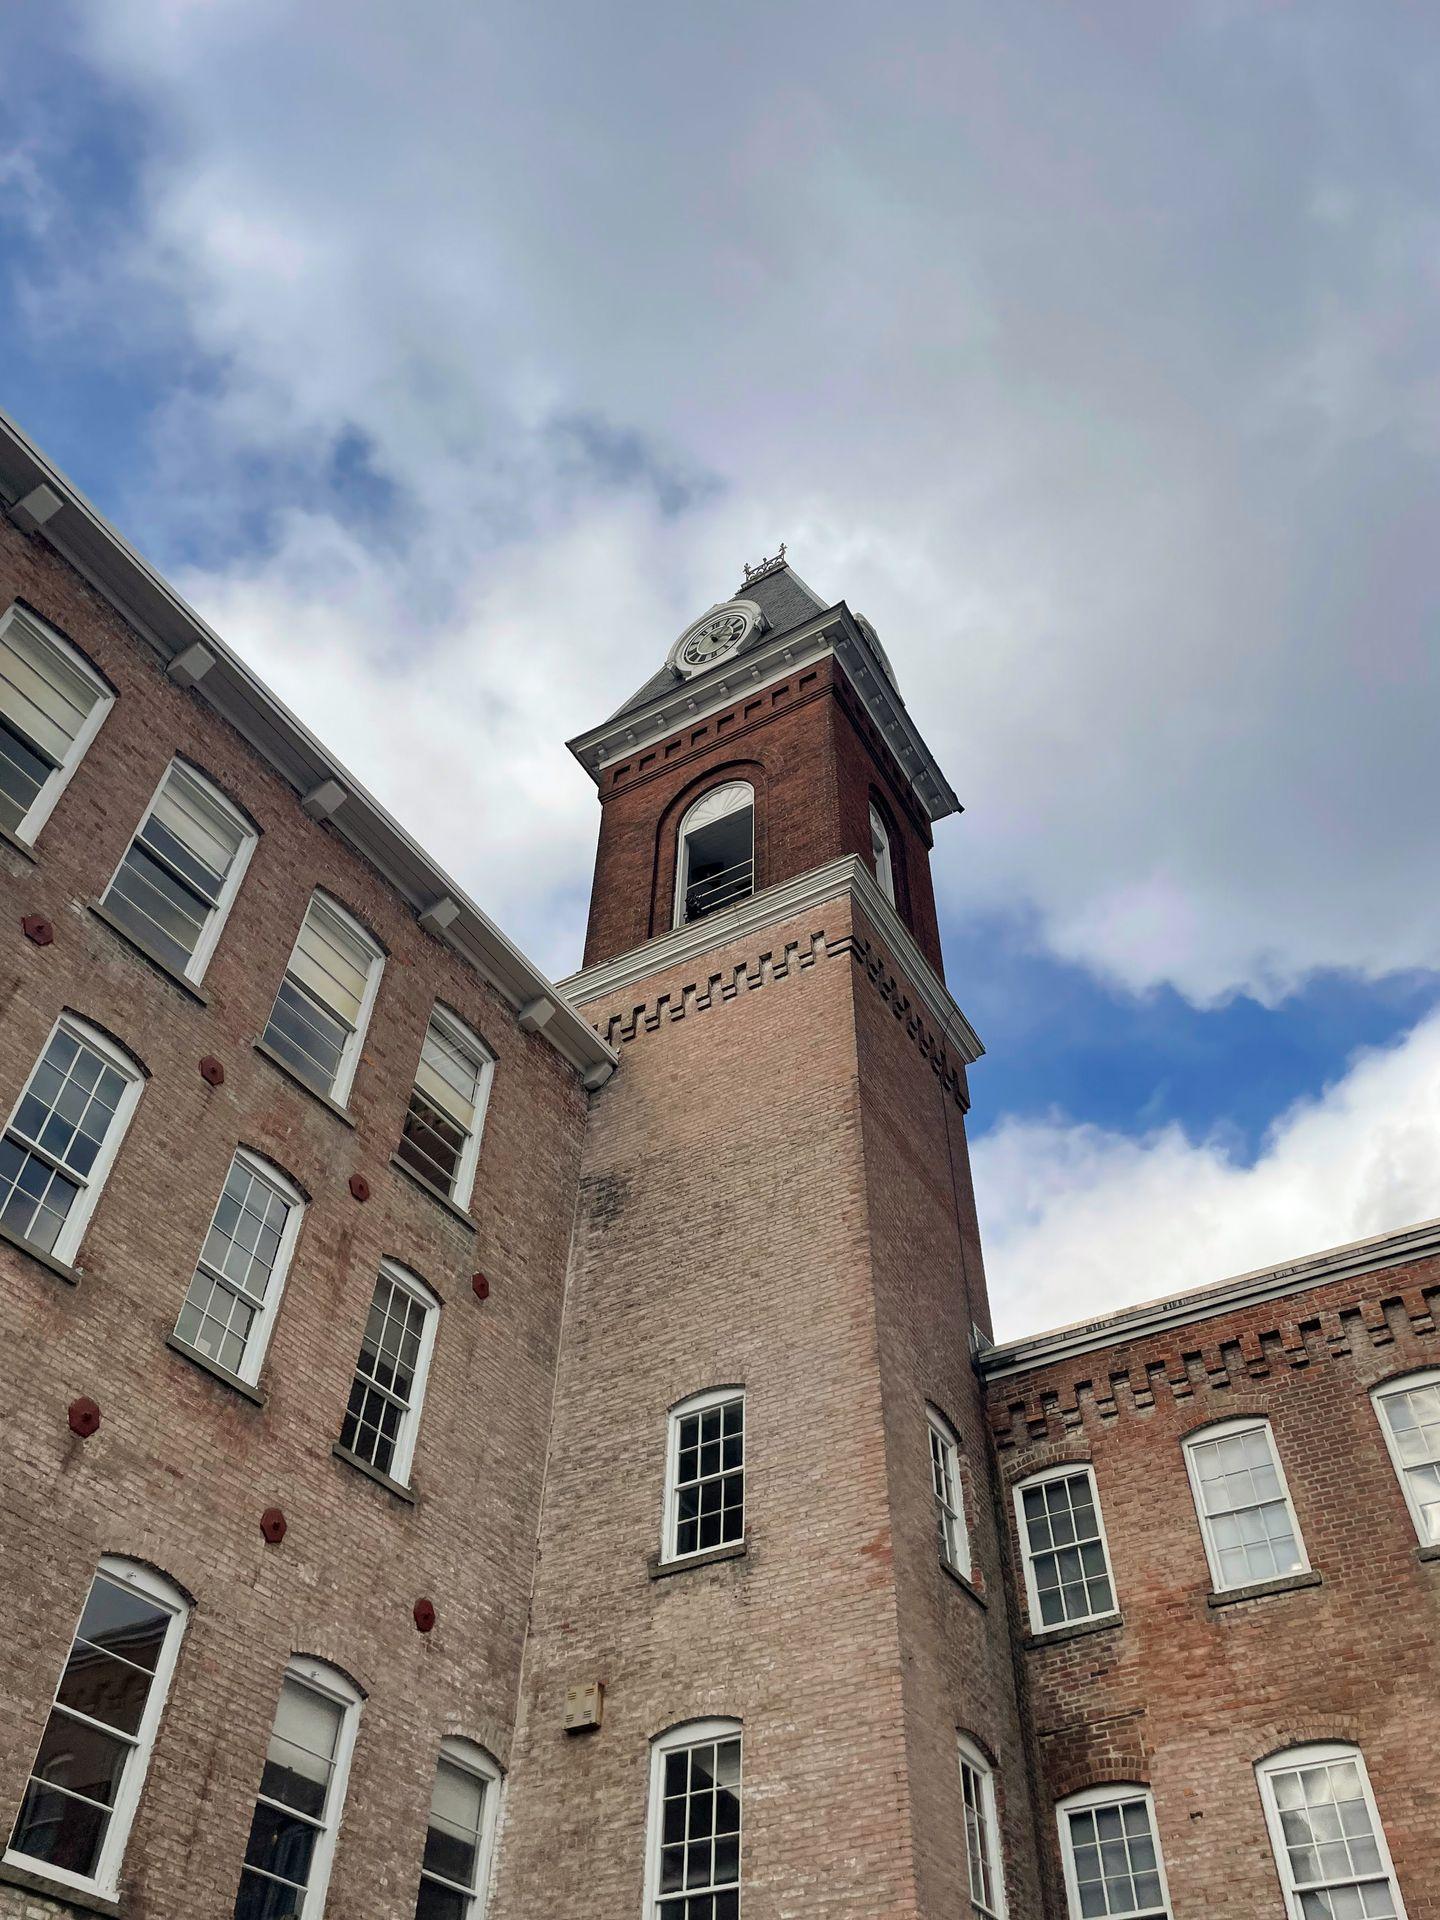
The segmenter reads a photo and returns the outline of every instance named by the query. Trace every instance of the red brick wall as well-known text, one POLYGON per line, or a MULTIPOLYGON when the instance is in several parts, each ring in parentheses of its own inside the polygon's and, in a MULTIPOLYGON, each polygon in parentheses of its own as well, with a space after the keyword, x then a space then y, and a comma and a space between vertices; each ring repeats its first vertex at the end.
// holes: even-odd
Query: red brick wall
POLYGON ((1282 1906, 1252 1767, 1280 1747, 1335 1739, 1363 1750, 1411 1920, 1440 1917, 1440 1845, 1435 1822, 1436 1701, 1440 1698, 1440 1561, 1423 1561, 1368 1393, 1395 1375, 1440 1364, 1440 1261, 1346 1280, 990 1384, 1015 1594, 1019 1578, 1011 1488, 1031 1472, 1069 1459, 1092 1462, 1108 1535, 1123 1624, 1023 1650, 1041 1789, 1040 1830, 1051 1876, 1050 1914, 1063 1915, 1052 1801, 1110 1778, 1151 1783, 1177 1920, 1250 1920, 1282 1906), (1212 1608, 1205 1551, 1182 1455, 1182 1438, 1202 1425, 1248 1414, 1269 1418, 1311 1563, 1322 1584, 1212 1608))
POLYGON ((587 966, 632 950, 672 926, 678 826, 685 811, 707 788, 732 778, 747 778, 756 789, 756 889, 793 878, 847 852, 870 859, 869 798, 876 790, 896 826, 901 908, 927 957, 939 970, 941 959, 928 857, 931 843, 928 824, 906 796, 906 785, 832 657, 737 701, 733 707, 636 750, 634 756, 603 771, 599 786, 602 814, 585 954, 587 966))
MULTIPOLYGON (((101 667, 120 696, 28 858, 0 841, 0 1114, 7 1113, 61 1007, 71 1007, 125 1040, 151 1074, 78 1256, 84 1278, 73 1290, 24 1253, 0 1244, 0 1493, 8 1657, 0 1701, 0 1826, 7 1837, 95 1561, 110 1551, 150 1560, 197 1596, 122 1876, 129 1920, 228 1920, 281 1673, 295 1650, 335 1660, 367 1689, 327 1911, 372 1920, 413 1910, 435 1755, 444 1734, 470 1735, 508 1761, 584 1104, 573 1074, 452 951, 422 933, 404 904, 194 695, 170 686, 150 654, 46 547, 0 524, 0 607, 23 596, 101 667), (169 758, 184 752, 253 815, 263 833, 196 1002, 122 942, 86 908, 105 886, 169 758), (271 1156, 312 1196, 263 1368, 261 1409, 165 1347, 234 1147, 243 1141, 271 1156), (390 951, 345 1124, 254 1052, 312 886, 323 885, 375 930, 390 951), (445 1299, 419 1432, 411 1507, 332 1456, 379 1260, 389 1253, 425 1277, 445 1299), (390 1166, 431 1002, 437 995, 460 1011, 499 1055, 468 1228, 390 1166), (104 1424, 88 1442, 69 1434, 65 1408, 80 1393, 99 1401, 104 1424), (257 1522, 271 1504, 290 1520, 283 1545, 266 1546, 257 1522), (41 949, 20 935, 25 913, 51 919, 55 942, 41 949), (433 1634, 417 1634, 410 1609, 422 1594, 439 1610, 433 1634), (196 1065, 208 1053, 224 1063, 224 1087, 207 1087, 196 1065), (373 1196, 362 1206, 347 1190, 351 1172, 364 1172, 373 1196), (483 1306, 469 1284, 478 1269, 493 1282, 483 1306)), ((0 1915, 59 1914, 51 1901, 0 1887, 0 1915)))

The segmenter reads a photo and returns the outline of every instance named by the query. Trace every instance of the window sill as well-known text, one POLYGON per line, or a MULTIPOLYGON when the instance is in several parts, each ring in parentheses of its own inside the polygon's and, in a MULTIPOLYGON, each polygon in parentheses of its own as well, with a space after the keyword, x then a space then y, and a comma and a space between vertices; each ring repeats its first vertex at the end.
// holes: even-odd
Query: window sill
POLYGON ((22 1867, 7 1860, 0 1860, 0 1883, 46 1898, 75 1912, 118 1917, 123 1911, 118 1900, 82 1890, 22 1867))
POLYGON ((1416 1558, 1422 1562, 1440 1562, 1440 1543, 1432 1543, 1418 1546, 1416 1550, 1416 1558))
POLYGON ((472 1234, 477 1230, 472 1219, 453 1199, 426 1179, 396 1154, 391 1154, 390 1165, 441 1207, 458 1223, 472 1234))
POLYGON ((213 1359, 187 1344, 172 1332, 166 1336, 165 1345, 199 1370, 209 1375, 258 1407, 266 1405, 266 1397, 258 1388, 242 1379, 213 1359))
POLYGON ((354 1129, 356 1125, 355 1119, 347 1109, 305 1079, 262 1039, 252 1044, 254 1051, 267 1061, 295 1087, 306 1094, 347 1127, 354 1129))
POLYGON ((938 1562, 948 1578, 981 1607, 988 1610, 988 1600, 971 1579, 959 1569, 943 1558, 938 1562))
POLYGON ((1298 1590, 1317 1587, 1322 1584, 1322 1575, 1313 1570, 1233 1589, 1210 1592, 1207 1596, 1207 1607, 1220 1608, 1275 1594, 1281 1594, 1298 1590))
POLYGON ((70 1286, 78 1286, 82 1277, 79 1269, 60 1260, 29 1242, 0 1220, 0 1242, 18 1251, 70 1286))
POLYGON ((8 847, 20 855, 32 865, 39 865, 39 859, 33 849, 9 830, 0 825, 0 843, 8 847))
POLYGON ((1028 1649, 1038 1649, 1120 1627, 1123 1623, 1123 1615, 1117 1611, 1098 1618, 1028 1633, 1022 1638, 1022 1645, 1028 1649))
POLYGON ((134 953, 143 959, 184 994, 202 1007, 208 1007, 207 997, 177 969, 143 943, 98 901, 87 902, 89 912, 100 921, 134 953))
POLYGON ((344 1447, 337 1440, 332 1447, 333 1456, 366 1477, 404 1503, 413 1506, 417 1503, 417 1497, 413 1489, 401 1483, 344 1447))
POLYGON ((650 1580, 657 1580, 698 1568, 745 1557, 748 1550, 748 1536, 738 1541, 681 1558, 663 1560, 657 1555, 652 1555, 647 1562, 647 1572, 650 1580))

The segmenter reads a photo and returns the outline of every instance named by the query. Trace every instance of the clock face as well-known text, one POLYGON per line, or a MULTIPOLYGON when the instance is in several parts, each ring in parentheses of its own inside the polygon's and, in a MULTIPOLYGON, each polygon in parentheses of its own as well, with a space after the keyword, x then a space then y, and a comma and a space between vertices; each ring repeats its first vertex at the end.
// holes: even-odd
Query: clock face
POLYGON ((745 635, 747 623, 743 615, 736 612, 724 612, 700 624, 687 638, 680 652, 680 660, 685 665, 697 668, 707 665, 733 650, 745 635))

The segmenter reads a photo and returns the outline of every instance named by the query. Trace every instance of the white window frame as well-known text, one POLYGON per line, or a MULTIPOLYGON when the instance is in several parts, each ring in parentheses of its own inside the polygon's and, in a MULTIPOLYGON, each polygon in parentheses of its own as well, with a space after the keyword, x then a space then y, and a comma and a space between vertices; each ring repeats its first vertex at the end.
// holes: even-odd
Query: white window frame
POLYGON ((648 1812, 647 1816, 644 1920, 656 1920, 660 1899, 661 1850, 663 1834, 664 1762, 668 1753, 737 1737, 741 1742, 741 1771, 736 1793, 740 1804, 740 1856, 741 1872, 738 1884, 743 1909, 744 1807, 744 1746, 742 1722, 736 1719, 716 1718, 687 1722, 652 1738, 648 1812))
MULTIPOLYGON (((284 972, 288 976, 312 906, 316 902, 333 916, 371 952, 370 965, 355 1026, 346 1040, 334 1078, 328 1089, 321 1089, 322 1095, 343 1107, 347 1102, 373 1010, 386 955, 375 938, 358 920, 322 889, 316 888, 307 902, 284 972)), ((266 1021, 265 1032, 274 1016, 273 1003, 266 1021)), ((340 1017, 327 1007, 333 1018, 340 1017)), ((306 1085, 313 1084, 299 1075, 306 1085)))
MULTIPOLYGON (((170 761, 140 818, 101 897, 101 904, 108 906, 108 898, 131 851, 173 777, 193 785, 210 804, 229 817, 242 836, 215 903, 209 910, 193 951, 182 970, 185 979, 199 985, 221 935, 258 840, 257 828, 245 815, 209 778, 178 756, 170 761)), ((143 935, 132 935, 144 947, 143 935)))
MULTIPOLYGON (((1273 1782, 1274 1774, 1301 1767, 1340 1762, 1352 1763, 1357 1771, 1383 1873, 1388 1875, 1397 1920, 1407 1920, 1405 1905, 1363 1755, 1357 1747, 1341 1743, 1318 1743, 1292 1748, 1270 1756, 1256 1765, 1256 1776, 1277 1873, 1286 1901, 1286 1912, 1291 1920, 1303 1920, 1303 1893, 1328 1890, 1322 1882, 1298 1888, 1294 1880, 1273 1782)), ((1361 1876, 1373 1880, 1376 1875, 1361 1876)))
MULTIPOLYGON (((378 1276, 383 1276, 421 1306, 423 1317, 410 1401, 401 1421, 391 1465, 383 1470, 356 1453, 365 1466, 399 1484, 408 1486, 442 1304, 439 1295, 417 1275, 392 1258, 381 1259, 378 1276)), ((364 1330, 362 1325, 362 1343, 357 1352, 347 1388, 347 1409, 349 1388, 359 1376, 359 1358, 364 1349, 364 1330)), ((367 1322, 374 1295, 373 1285, 365 1309, 367 1322)))
POLYGON ((1120 1618, 1120 1599, 1093 1467, 1089 1462, 1069 1461, 1028 1476, 1014 1486, 1013 1499, 1025 1586, 1031 1635, 1037 1637, 1059 1633, 1071 1627, 1103 1620, 1110 1621, 1120 1618), (1097 1537, 1102 1550, 1111 1592, 1111 1608, 1047 1625, 1043 1620, 1023 1500, 1025 1491, 1056 1480, 1072 1478, 1082 1475, 1088 1480, 1092 1506, 1096 1517, 1097 1537))
POLYGON ((1196 1513, 1214 1592, 1239 1591, 1249 1586, 1296 1578, 1311 1571, 1309 1557, 1292 1499, 1272 1424, 1266 1415, 1238 1417, 1210 1424, 1184 1436, 1182 1445, 1196 1513), (1194 1450, 1214 1441, 1249 1431, 1263 1431, 1266 1435, 1277 1480, 1292 1529, 1301 1565, 1290 1573, 1271 1576, 1267 1581, 1231 1583, 1223 1580, 1219 1555, 1204 1508, 1202 1484, 1194 1450))
POLYGON ((971 1909, 984 1920, 1006 1920, 1007 1906, 1004 1881, 1003 1856, 995 1789, 994 1768, 977 1745, 963 1733, 957 1735, 957 1748, 962 1787, 962 1831, 971 1909), (987 1904, 976 1889, 970 1860, 968 1810, 964 1794, 964 1774, 967 1769, 976 1779, 979 1790, 978 1815, 993 1882, 994 1904, 987 1904))
POLYGON ((16 839, 27 845, 33 845, 115 701, 115 693, 85 657, 44 620, 16 602, 0 616, 0 642, 12 625, 19 626, 59 654, 63 661, 94 687, 97 696, 63 760, 55 767, 38 792, 26 814, 13 831, 16 839))
POLYGON ((690 834, 699 826, 706 826, 749 808, 751 816, 750 862, 752 870, 750 892, 737 898, 733 905, 753 896, 756 890, 755 817, 756 797, 753 783, 744 778, 719 783, 696 798, 681 817, 677 834, 675 893, 672 921, 674 927, 690 924, 685 918, 685 906, 688 889, 688 847, 690 834), (697 823, 694 817, 722 796, 738 792, 742 788, 749 799, 737 799, 697 823))
POLYGON ((100 1577, 130 1589, 169 1612, 170 1616, 135 1740, 124 1766, 94 1875, 85 1876, 6 1847, 3 1861, 58 1884, 110 1899, 117 1895, 124 1854, 142 1792, 192 1603, 172 1582, 148 1567, 124 1557, 105 1555, 98 1561, 70 1637, 45 1722, 46 1730, 95 1578, 100 1577))
POLYGON ((967 1510, 960 1468, 960 1447, 954 1428, 935 1406, 926 1404, 927 1464, 930 1472, 933 1508, 939 1519, 941 1558, 944 1564, 967 1579, 971 1577, 971 1556, 967 1510), (941 1469, 947 1485, 947 1495, 944 1499, 934 1487, 935 1446, 939 1442, 941 1469), (949 1551, 952 1532, 955 1538, 957 1552, 949 1551))
POLYGON ((473 1123, 460 1157, 453 1188, 448 1196, 456 1206, 466 1210, 472 1197, 478 1164, 478 1158, 496 1066, 496 1057, 484 1041, 457 1016, 437 1001, 432 1007, 426 1031, 432 1026, 439 1027, 458 1049, 474 1056, 479 1064, 473 1123))
MULTIPOLYGON (((312 1855, 310 1872, 299 1914, 299 1920, 319 1920, 323 1914, 336 1844, 346 1801, 350 1769, 364 1696, 349 1678, 330 1664, 298 1655, 287 1663, 281 1683, 290 1680, 342 1708, 328 1798, 312 1855)), ((277 1688, 274 1713, 266 1733, 266 1754, 281 1696, 277 1688)), ((251 1809, 260 1802, 258 1785, 251 1809)), ((262 1755, 261 1778, 265 1762, 262 1755)))
MULTIPOLYGON (((257 1382, 282 1296, 307 1204, 299 1188, 267 1160, 242 1146, 235 1149, 203 1238, 181 1306, 182 1313, 199 1267, 233 1165, 238 1162, 274 1189, 290 1209, 280 1240, 265 1297, 257 1305, 241 1366, 234 1376, 252 1386, 257 1382)), ((192 1348, 178 1334, 178 1314, 175 1338, 209 1364, 220 1365, 198 1349, 192 1348)))
POLYGON ((447 1737, 441 1742, 437 1763, 441 1761, 483 1782, 485 1790, 482 1806, 474 1890, 469 1892, 438 1875, 426 1875, 422 1864, 420 1889, 429 1881, 466 1897, 464 1920, 479 1920, 487 1905, 503 1775, 497 1763, 488 1751, 475 1742, 459 1737, 447 1737))
POLYGON ((679 1563, 740 1545, 745 1541, 748 1531, 749 1408, 745 1388, 738 1386, 728 1386, 705 1391, 689 1397, 670 1408, 668 1414, 664 1498, 663 1503, 661 1564, 679 1563), (742 1529, 738 1541, 723 1542, 721 1547, 698 1547, 686 1553, 677 1552, 680 1486, 678 1482, 681 1422, 685 1417, 738 1402, 742 1409, 742 1529))
POLYGON ((62 1013, 48 1033, 15 1100, 0 1134, 9 1134, 31 1082, 58 1032, 63 1029, 81 1044, 92 1049, 126 1079, 112 1122, 88 1173, 82 1176, 62 1167, 62 1171, 80 1190, 48 1257, 67 1265, 73 1262, 125 1136, 143 1090, 145 1076, 136 1062, 108 1037, 75 1014, 62 1013))
POLYGON ((897 905, 894 873, 894 857, 892 839, 888 826, 880 810, 872 800, 869 805, 872 859, 876 882, 887 901, 893 907, 897 905))
POLYGON ((1070 1819, 1072 1813, 1143 1800, 1147 1810, 1162 1899, 1161 1908, 1131 1909, 1131 1914, 1170 1920, 1173 1912, 1153 1797, 1149 1788, 1138 1783, 1110 1782, 1068 1796, 1057 1803, 1056 1807, 1068 1914, 1071 1920, 1082 1920, 1070 1819))
POLYGON ((1382 1404, 1385 1400, 1418 1388, 1440 1388, 1440 1369, 1428 1369, 1386 1380, 1372 1388, 1370 1396, 1402 1494, 1419 1542, 1423 1546, 1440 1545, 1440 1538, 1433 1542, 1427 1538, 1422 1511, 1413 1491, 1410 1477, 1411 1469, 1403 1460, 1387 1412, 1382 1404))

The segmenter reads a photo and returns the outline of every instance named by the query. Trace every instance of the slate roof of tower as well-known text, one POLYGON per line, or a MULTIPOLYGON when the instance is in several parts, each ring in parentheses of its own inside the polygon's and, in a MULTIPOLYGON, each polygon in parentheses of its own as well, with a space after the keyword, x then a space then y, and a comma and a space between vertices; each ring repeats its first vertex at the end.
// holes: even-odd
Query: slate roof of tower
MULTIPOLYGON (((734 657, 739 658, 762 640, 768 641, 808 622, 818 613, 827 611, 826 604, 792 571, 787 562, 757 581, 742 584, 731 597, 754 600, 769 622, 764 632, 750 635, 734 657)), ((652 700, 680 684, 685 677, 672 667, 663 666, 609 717, 613 720, 643 708, 652 700)))

